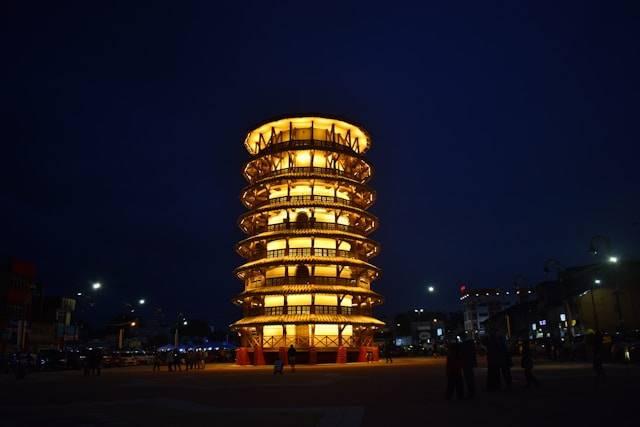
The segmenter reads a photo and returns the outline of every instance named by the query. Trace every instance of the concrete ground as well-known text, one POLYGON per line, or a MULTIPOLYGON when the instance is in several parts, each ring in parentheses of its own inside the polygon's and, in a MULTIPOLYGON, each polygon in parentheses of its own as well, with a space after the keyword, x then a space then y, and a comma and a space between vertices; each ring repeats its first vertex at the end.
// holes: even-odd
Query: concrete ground
POLYGON ((513 368, 514 391, 488 393, 483 390, 486 372, 482 367, 477 370, 479 392, 474 400, 448 401, 444 399, 444 358, 395 359, 393 365, 380 362, 365 364, 298 366, 295 373, 274 376, 271 367, 243 367, 232 365, 209 365, 206 370, 167 372, 166 367, 159 373, 152 373, 150 367, 114 368, 103 370, 101 377, 85 377, 77 371, 32 374, 22 381, 7 375, 0 375, 0 426, 206 426, 227 423, 232 426, 399 426, 403 425, 482 426, 554 426, 579 424, 584 425, 640 426, 640 367, 607 365, 607 382, 596 391, 590 364, 541 364, 534 369, 542 385, 539 389, 524 389, 522 369, 513 368))

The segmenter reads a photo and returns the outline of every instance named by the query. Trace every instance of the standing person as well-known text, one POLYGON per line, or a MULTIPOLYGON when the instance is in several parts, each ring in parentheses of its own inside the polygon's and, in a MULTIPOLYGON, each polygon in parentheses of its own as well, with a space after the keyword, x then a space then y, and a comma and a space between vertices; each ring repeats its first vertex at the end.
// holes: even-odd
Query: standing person
POLYGON ((208 356, 208 352, 205 350, 203 350, 202 355, 202 359, 201 361, 202 365, 202 369, 206 369, 206 364, 208 356))
POLYGON ((594 334, 593 357, 593 367, 595 375, 595 386, 597 390, 604 381, 605 381, 606 377, 603 365, 603 336, 599 331, 594 334))
POLYGON ((166 357, 168 369, 169 372, 173 371, 174 365, 174 360, 173 351, 168 351, 166 357))
POLYGON ((455 391, 455 393, 458 399, 462 399, 464 394, 462 372, 462 356, 459 343, 455 342, 451 342, 448 348, 446 366, 447 383, 445 396, 447 400, 451 400, 455 391))
POLYGON ((506 391, 510 391, 512 388, 512 383, 511 368, 513 365, 512 359, 509 348, 505 337, 500 337, 498 340, 500 350, 499 353, 501 360, 500 368, 500 372, 505 383, 505 387, 506 391))
POLYGON ((95 351, 94 362, 94 373, 98 376, 102 375, 101 374, 101 370, 103 357, 102 349, 98 348, 93 351, 95 351))
POLYGON ((392 354, 392 342, 388 342, 386 346, 385 344, 384 350, 385 354, 385 362, 388 363, 393 363, 392 354))
POLYGON ((475 395, 475 380, 474 369, 477 365, 476 353, 474 341, 469 337, 462 343, 462 363, 463 375, 467 390, 467 398, 472 399, 475 395))
POLYGON ((521 366, 524 370, 525 377, 526 383, 525 387, 529 389, 532 383, 536 388, 539 387, 539 382, 534 376, 532 372, 533 366, 533 360, 528 339, 523 342, 522 353, 521 366))
POLYGON ((500 363, 501 359, 500 354, 500 350, 497 338, 494 333, 490 333, 488 338, 486 347, 487 351, 487 382, 486 387, 487 391, 496 391, 500 389, 500 363))
POLYGON ((174 350, 174 358, 173 356, 174 362, 174 371, 181 371, 181 359, 182 357, 178 349, 174 350))
POLYGON ((283 373, 283 363, 279 356, 278 355, 274 363, 274 372, 273 370, 274 375, 278 373, 282 375, 283 373))
POLYGON ((160 355, 158 351, 157 350, 154 354, 153 361, 153 372, 159 372, 160 370, 161 362, 160 355))
POLYGON ((297 352, 293 345, 294 344, 291 344, 287 352, 288 361, 291 366, 292 373, 293 372, 295 372, 296 354, 297 352))

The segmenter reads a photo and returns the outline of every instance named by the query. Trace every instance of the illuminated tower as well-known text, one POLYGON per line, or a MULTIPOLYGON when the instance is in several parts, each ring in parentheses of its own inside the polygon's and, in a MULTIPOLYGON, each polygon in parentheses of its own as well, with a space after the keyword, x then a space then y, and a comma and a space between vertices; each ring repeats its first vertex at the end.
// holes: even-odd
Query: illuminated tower
POLYGON ((264 123, 248 133, 244 144, 252 157, 242 172, 250 184, 242 191, 241 201, 250 210, 239 218, 239 226, 248 237, 237 244, 237 252, 248 261, 234 271, 244 285, 244 291, 234 297, 234 303, 242 307, 244 317, 230 326, 241 335, 242 346, 253 351, 259 348, 267 355, 293 344, 303 359, 306 351, 312 348, 321 360, 330 360, 340 346, 348 351, 372 345, 373 331, 384 323, 372 317, 372 306, 382 303, 382 296, 370 289, 380 270, 368 261, 379 252, 379 245, 367 237, 378 225, 378 219, 366 211, 375 200, 375 192, 366 185, 372 174, 372 168, 362 157, 372 144, 368 133, 360 127, 340 120, 320 117, 290 117, 264 123))

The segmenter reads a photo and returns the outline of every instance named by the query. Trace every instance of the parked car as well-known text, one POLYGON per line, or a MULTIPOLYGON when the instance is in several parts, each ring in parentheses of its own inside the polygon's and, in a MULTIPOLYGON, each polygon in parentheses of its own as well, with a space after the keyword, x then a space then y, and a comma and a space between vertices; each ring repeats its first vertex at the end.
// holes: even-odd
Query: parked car
POLYGON ((140 350, 138 350, 133 353, 135 358, 138 365, 146 365, 153 364, 154 358, 153 354, 151 352, 147 352, 140 350))
POLYGON ((64 370, 69 368, 68 359, 66 353, 58 350, 41 350, 37 356, 36 369, 42 371, 64 370))
POLYGON ((128 366, 134 366, 138 364, 135 356, 133 352, 128 351, 125 351, 117 353, 117 361, 116 365, 121 367, 128 366))

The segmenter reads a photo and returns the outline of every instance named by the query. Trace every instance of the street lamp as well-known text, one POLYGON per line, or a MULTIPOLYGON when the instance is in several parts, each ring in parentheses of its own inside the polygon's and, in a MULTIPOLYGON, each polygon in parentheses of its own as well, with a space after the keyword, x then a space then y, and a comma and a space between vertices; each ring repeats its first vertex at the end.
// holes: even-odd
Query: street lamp
POLYGON ((102 287, 101 283, 97 282, 96 282, 94 283, 93 283, 92 287, 94 290, 98 290, 99 289, 102 287))
POLYGON ((435 287, 433 285, 429 285, 427 288, 427 290, 430 294, 431 293, 435 292, 435 287))
POLYGON ((598 279, 594 279, 592 286, 591 295, 593 314, 594 324, 596 331, 599 331, 599 326, 598 319, 594 293, 595 295, 595 285, 600 285, 602 280, 598 279))
POLYGON ((610 256, 609 258, 609 262, 614 264, 618 262, 618 257, 616 256, 610 256))
POLYGON ((145 299, 139 299, 138 302, 139 305, 144 305, 146 301, 145 299))

